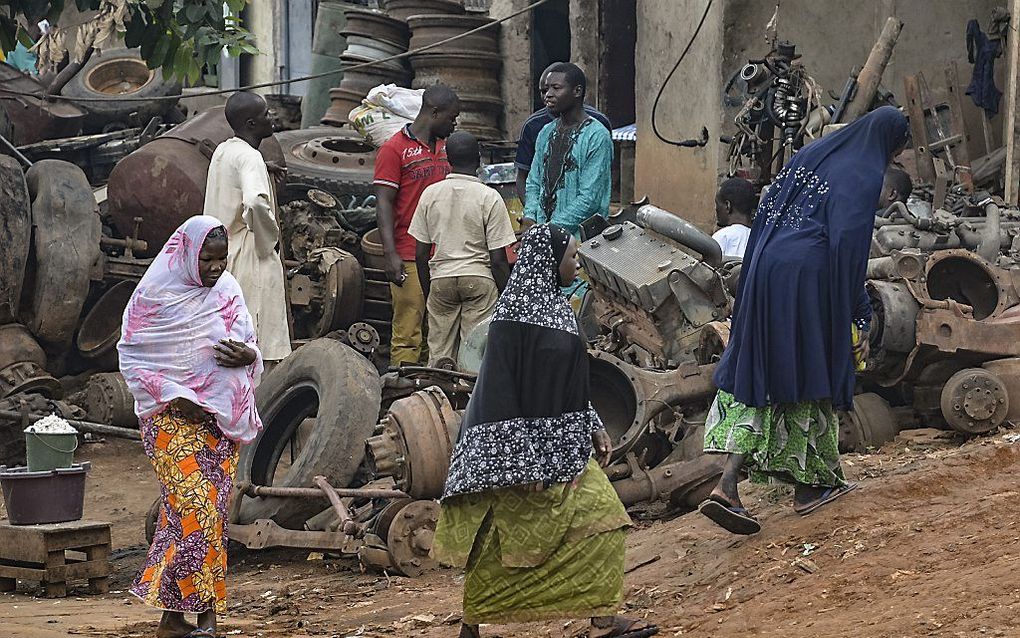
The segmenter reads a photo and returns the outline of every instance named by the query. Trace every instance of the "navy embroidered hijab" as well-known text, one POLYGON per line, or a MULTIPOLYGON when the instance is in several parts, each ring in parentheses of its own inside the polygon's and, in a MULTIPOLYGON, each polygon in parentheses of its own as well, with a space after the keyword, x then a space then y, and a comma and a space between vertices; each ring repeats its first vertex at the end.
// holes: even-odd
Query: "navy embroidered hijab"
POLYGON ((850 409, 855 384, 851 347, 851 321, 866 329, 872 312, 864 285, 876 207, 885 171, 892 153, 906 142, 908 131, 907 119, 894 107, 881 107, 835 133, 803 148, 781 170, 760 205, 749 237, 735 305, 730 341, 714 376, 715 384, 747 406, 761 407, 772 404, 831 399, 837 409, 850 409))
POLYGON ((563 229, 549 224, 536 225, 523 237, 517 262, 507 286, 497 304, 490 326, 481 368, 464 417, 452 459, 443 498, 493 489, 541 482, 547 485, 570 482, 582 473, 592 453, 592 432, 604 428, 589 399, 588 355, 571 308, 559 288, 559 263, 571 238, 563 229))

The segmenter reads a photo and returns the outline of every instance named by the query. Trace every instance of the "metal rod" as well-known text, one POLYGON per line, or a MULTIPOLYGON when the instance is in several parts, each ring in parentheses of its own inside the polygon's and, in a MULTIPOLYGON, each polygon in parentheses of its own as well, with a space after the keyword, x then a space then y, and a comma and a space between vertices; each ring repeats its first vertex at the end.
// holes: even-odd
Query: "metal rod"
POLYGON ((33 167, 33 163, 24 155, 8 140, 4 136, 0 135, 0 142, 7 150, 13 154, 13 156, 27 168, 33 167))
POLYGON ((352 520, 346 506, 342 502, 334 489, 328 483, 324 476, 314 476, 313 482, 325 495, 331 503, 339 518, 341 528, 343 528, 345 523, 352 520))
MULTIPOLYGON (((68 423, 80 432, 87 432, 106 435, 135 440, 141 440, 141 435, 138 430, 107 425, 77 420, 65 419, 68 423)), ((15 419, 19 420, 23 417, 19 412, 6 410, 0 410, 0 419, 15 419)), ((27 418, 35 420, 41 419, 49 415, 31 414, 27 418)))
MULTIPOLYGON (((317 498, 322 498, 326 496, 322 490, 318 488, 280 487, 252 485, 244 492, 249 496, 276 497, 317 498)), ((373 499, 380 498, 410 498, 406 493, 397 490, 350 488, 332 488, 338 497, 369 498, 373 499)))

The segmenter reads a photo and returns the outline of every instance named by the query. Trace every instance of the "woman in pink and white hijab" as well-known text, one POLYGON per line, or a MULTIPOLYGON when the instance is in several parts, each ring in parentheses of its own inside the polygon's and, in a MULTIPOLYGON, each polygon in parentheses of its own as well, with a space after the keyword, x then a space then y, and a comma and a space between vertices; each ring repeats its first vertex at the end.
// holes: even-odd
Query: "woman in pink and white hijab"
POLYGON ((172 235, 140 281, 124 313, 119 351, 121 369, 134 398, 145 451, 151 460, 161 485, 162 501, 155 536, 145 562, 130 591, 146 603, 163 611, 158 636, 214 636, 217 612, 225 612, 226 538, 228 502, 235 473, 239 445, 253 440, 262 427, 255 405, 254 388, 263 368, 251 319, 237 281, 226 271, 227 235, 222 223, 210 216, 195 216, 188 220, 172 235), (198 626, 185 622, 184 612, 198 613, 198 626))

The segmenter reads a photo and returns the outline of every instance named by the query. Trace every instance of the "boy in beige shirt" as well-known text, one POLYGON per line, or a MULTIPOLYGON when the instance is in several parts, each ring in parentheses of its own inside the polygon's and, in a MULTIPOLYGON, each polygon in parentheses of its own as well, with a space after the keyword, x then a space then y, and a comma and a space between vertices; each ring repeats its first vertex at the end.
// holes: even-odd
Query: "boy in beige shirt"
POLYGON ((477 324, 490 316, 509 276, 509 268, 505 248, 516 242, 508 211, 499 193, 475 177, 481 162, 478 141, 468 132, 456 132, 447 139, 446 152, 452 171, 444 180, 425 188, 407 232, 415 238, 417 272, 426 301, 430 365, 446 358, 456 362, 460 344, 477 324))

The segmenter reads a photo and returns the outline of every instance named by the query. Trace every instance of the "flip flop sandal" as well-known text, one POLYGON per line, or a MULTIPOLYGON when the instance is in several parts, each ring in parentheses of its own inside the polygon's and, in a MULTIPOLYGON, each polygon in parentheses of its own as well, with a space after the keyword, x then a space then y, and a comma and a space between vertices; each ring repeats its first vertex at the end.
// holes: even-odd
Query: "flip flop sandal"
POLYGON ((733 506, 710 498, 699 505, 698 511, 723 528, 732 533, 740 535, 751 535, 760 532, 761 526, 759 522, 749 515, 748 511, 744 508, 733 506))
POLYGON ((610 633, 599 636, 596 638, 646 638, 659 634, 659 628, 653 624, 649 624, 642 620, 617 617, 610 633), (637 628, 634 627, 639 624, 645 625, 637 628))
POLYGON ((216 638, 214 629, 207 629, 197 628, 184 636, 183 638, 216 638))
POLYGON ((806 516, 824 505, 833 501, 857 488, 857 484, 849 484, 844 486, 827 488, 814 502, 800 509, 794 508, 795 512, 802 516, 806 516))

